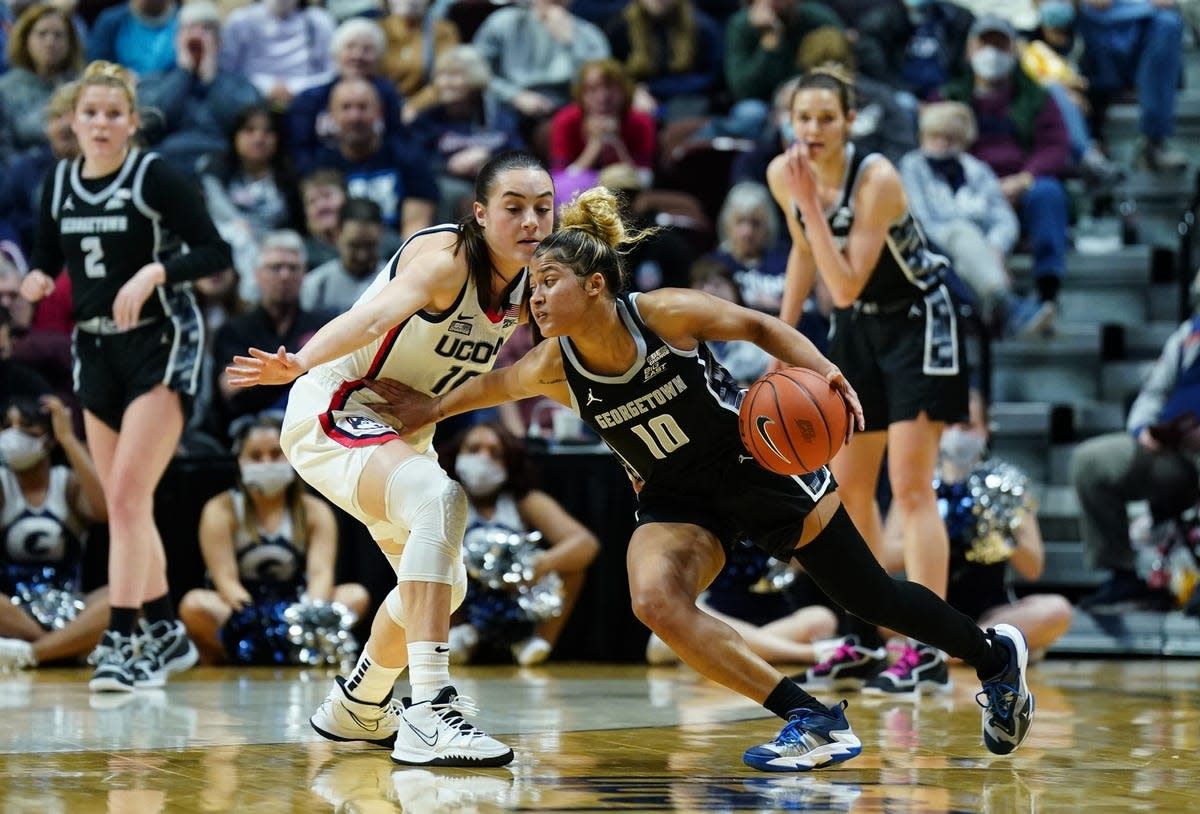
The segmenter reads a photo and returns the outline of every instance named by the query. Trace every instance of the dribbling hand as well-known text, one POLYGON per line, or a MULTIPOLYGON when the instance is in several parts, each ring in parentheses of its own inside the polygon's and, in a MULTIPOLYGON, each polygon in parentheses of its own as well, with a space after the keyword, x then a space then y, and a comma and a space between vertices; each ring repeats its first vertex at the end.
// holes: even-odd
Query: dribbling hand
POLYGON ((384 399, 382 403, 372 406, 378 412, 393 418, 398 429, 408 434, 437 420, 434 411, 435 399, 401 382, 391 379, 368 379, 364 383, 374 393, 384 399))
POLYGON ((836 366, 826 376, 829 385, 842 396, 851 415, 852 420, 848 422, 847 433, 845 441, 849 443, 856 429, 860 431, 865 430, 865 419, 862 407, 858 396, 842 372, 836 366))
POLYGON ((225 368, 228 384, 233 387, 251 387, 261 385, 277 385, 290 383, 304 373, 306 369, 297 356, 281 345, 276 352, 271 353, 255 348, 248 349, 249 356, 235 356, 232 363, 225 368))
POLYGON ((55 288, 54 280, 42 271, 36 269, 29 272, 22 280, 19 287, 20 296, 31 303, 36 303, 51 294, 55 288))

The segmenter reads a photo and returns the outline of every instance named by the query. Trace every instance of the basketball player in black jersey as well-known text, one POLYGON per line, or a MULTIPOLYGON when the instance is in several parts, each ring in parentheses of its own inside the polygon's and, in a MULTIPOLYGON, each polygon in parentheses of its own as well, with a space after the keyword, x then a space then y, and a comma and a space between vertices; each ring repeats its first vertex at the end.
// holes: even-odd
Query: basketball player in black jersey
MULTIPOLYGON (((886 449, 893 508, 903 535, 905 576, 945 597, 949 544, 931 485, 943 426, 967 417, 967 380, 962 337, 953 302, 942 279, 947 260, 930 250, 908 207, 897 169, 880 154, 865 155, 847 140, 854 114, 850 85, 832 72, 814 71, 801 79, 791 101, 792 123, 798 140, 768 167, 768 184, 786 215, 792 241, 780 318, 794 326, 818 272, 834 303, 828 353, 861 395, 866 425, 856 442, 843 448, 832 463, 847 511, 878 557, 882 554, 883 532, 874 494, 886 449)), ((876 630, 864 625, 858 631, 863 640, 840 648, 830 660, 810 669, 801 680, 816 687, 826 683, 862 685, 886 692, 915 692, 920 687, 947 689, 950 681, 944 654, 931 647, 911 644, 903 657, 886 670, 886 655, 876 630)))
POLYGON ((161 686, 167 674, 193 665, 198 654, 175 616, 168 591, 164 548, 153 520, 153 493, 178 444, 183 425, 182 399, 195 393, 201 364, 203 325, 189 282, 230 267, 230 249, 219 237, 193 186, 154 154, 140 151, 131 142, 139 124, 132 76, 120 65, 99 61, 88 66, 75 92, 72 126, 83 153, 79 159, 61 161, 47 177, 31 271, 22 282, 21 295, 35 303, 54 290, 53 277, 65 263, 71 280, 76 328, 73 343, 75 390, 85 410, 86 439, 104 488, 110 531, 109 580, 111 615, 109 627, 90 660, 97 666, 89 687, 98 691, 130 691, 136 686, 161 686), (145 614, 140 632, 134 632, 139 610, 145 614))
POLYGON ((1017 748, 1031 724, 1034 703, 1023 678, 1028 650, 1018 629, 1001 624, 987 634, 924 587, 891 579, 881 568, 842 507, 827 469, 794 478, 769 473, 747 456, 738 435, 737 412, 743 394, 703 344, 710 340, 749 340, 788 364, 818 370, 846 398, 860 427, 864 417, 856 395, 844 377, 805 337, 779 320, 696 291, 665 289, 642 295, 622 296, 622 263, 616 248, 626 240, 615 197, 602 187, 585 192, 561 213, 561 229, 541 242, 531 263, 531 313, 540 332, 547 337, 514 366, 485 374, 433 399, 389 381, 371 383, 406 431, 450 415, 540 394, 574 409, 622 459, 638 492, 637 528, 629 544, 627 559, 634 612, 686 662, 703 675, 760 703, 787 722, 775 740, 745 752, 745 763, 767 771, 803 771, 853 758, 862 748, 845 719, 843 704, 828 708, 754 654, 733 629, 696 607, 695 599, 721 570, 728 546, 744 536, 785 562, 795 556, 822 589, 849 612, 936 645, 975 667, 984 684, 984 740, 991 751, 1002 755, 1017 748))

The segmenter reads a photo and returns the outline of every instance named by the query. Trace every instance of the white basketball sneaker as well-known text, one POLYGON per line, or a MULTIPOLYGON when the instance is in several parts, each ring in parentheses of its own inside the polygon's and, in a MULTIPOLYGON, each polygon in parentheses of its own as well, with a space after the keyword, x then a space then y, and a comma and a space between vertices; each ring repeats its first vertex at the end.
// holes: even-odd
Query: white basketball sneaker
POLYGON ((310 724, 315 731, 327 739, 338 742, 362 741, 384 747, 392 747, 396 739, 396 733, 401 721, 401 709, 398 702, 393 701, 390 694, 380 703, 363 702, 353 698, 345 689, 345 679, 341 676, 335 676, 335 685, 310 719, 310 724))
POLYGON ((36 666, 37 662, 33 652, 32 644, 23 640, 8 638, 0 638, 0 672, 5 672, 11 670, 15 671, 36 666))
POLYGON ((482 732, 467 721, 463 716, 476 714, 479 710, 469 698, 460 697, 452 686, 446 686, 431 700, 414 703, 408 698, 403 699, 403 709, 392 755, 392 761, 403 765, 466 767, 491 767, 507 765, 514 757, 511 748, 482 732))
POLYGON ((389 798, 400 805, 401 811, 428 814, 446 814, 468 812, 497 811, 516 809, 521 801, 519 792, 511 774, 500 777, 462 772, 433 772, 422 769, 396 769, 391 776, 392 789, 389 798))

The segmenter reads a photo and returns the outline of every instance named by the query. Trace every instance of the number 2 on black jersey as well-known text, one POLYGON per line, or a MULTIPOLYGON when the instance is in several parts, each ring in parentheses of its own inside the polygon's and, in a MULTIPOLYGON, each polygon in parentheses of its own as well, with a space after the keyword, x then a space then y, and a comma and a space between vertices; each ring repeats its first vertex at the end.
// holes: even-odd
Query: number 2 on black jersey
POLYGON ((89 278, 98 279, 106 276, 106 269, 103 262, 104 252, 100 236, 91 235, 80 239, 80 246, 84 254, 84 273, 89 278))

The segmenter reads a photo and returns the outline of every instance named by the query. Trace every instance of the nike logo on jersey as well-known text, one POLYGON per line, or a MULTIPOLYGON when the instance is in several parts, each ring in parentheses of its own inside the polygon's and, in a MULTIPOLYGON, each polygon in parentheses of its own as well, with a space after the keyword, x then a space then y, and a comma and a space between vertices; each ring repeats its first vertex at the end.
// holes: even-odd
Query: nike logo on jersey
POLYGON ((115 196, 107 200, 104 207, 105 211, 121 209, 125 206, 125 201, 120 198, 115 196))
POLYGON ((411 722, 406 721, 409 727, 427 746, 432 747, 437 744, 439 736, 439 732, 435 729, 432 735, 427 734, 410 723, 411 722))
POLYGON ((602 399, 595 397, 592 392, 591 388, 589 388, 588 393, 587 401, 585 406, 589 406, 594 403, 601 403, 602 399))
POLYGON ((469 313, 461 312, 455 319, 462 320, 469 320, 473 319, 474 315, 469 313))
POLYGON ((766 416, 759 416, 756 420, 756 428, 760 436, 764 442, 771 450, 775 454, 782 460, 788 463, 792 463, 779 449, 769 435, 767 431, 768 426, 775 423, 772 419, 766 416))

